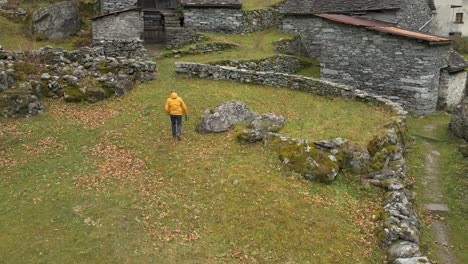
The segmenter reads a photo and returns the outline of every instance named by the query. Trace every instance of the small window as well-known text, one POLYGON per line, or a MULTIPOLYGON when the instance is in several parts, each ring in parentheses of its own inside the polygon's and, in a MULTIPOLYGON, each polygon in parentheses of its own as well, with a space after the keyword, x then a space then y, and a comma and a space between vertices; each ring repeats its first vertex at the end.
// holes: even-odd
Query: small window
POLYGON ((463 13, 456 13, 455 22, 456 23, 460 23, 460 24, 464 23, 463 20, 463 13))

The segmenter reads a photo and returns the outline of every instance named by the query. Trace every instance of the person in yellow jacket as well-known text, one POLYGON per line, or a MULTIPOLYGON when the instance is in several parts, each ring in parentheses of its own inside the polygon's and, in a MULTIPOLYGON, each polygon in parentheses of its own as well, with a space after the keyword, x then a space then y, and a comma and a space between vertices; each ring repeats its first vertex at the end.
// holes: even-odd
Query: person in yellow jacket
POLYGON ((175 90, 172 90, 170 96, 167 100, 165 104, 165 109, 166 113, 170 115, 171 122, 172 126, 172 134, 174 141, 176 138, 181 141, 182 125, 182 115, 185 115, 187 121, 188 112, 187 108, 183 100, 177 94, 175 90))

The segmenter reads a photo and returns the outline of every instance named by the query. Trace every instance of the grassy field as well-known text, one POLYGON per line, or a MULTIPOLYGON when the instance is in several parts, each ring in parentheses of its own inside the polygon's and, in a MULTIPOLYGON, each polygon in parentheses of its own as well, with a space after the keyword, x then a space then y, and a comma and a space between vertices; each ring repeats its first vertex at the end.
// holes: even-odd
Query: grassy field
MULTIPOLYGON (((363 186, 355 176, 343 174, 331 185, 309 182, 283 167, 276 156, 257 145, 240 145, 235 141, 233 132, 201 136, 193 131, 204 110, 227 100, 236 99, 243 101, 257 113, 273 112, 288 117, 284 134, 314 140, 342 136, 362 146, 375 134, 379 133, 389 116, 377 108, 346 100, 320 97, 284 89, 227 82, 185 79, 174 75, 174 59, 158 59, 159 79, 139 86, 126 96, 94 104, 66 104, 60 101, 46 101, 46 111, 41 116, 19 120, 0 119, 0 248, 0 258, 10 263, 282 263, 382 263, 382 251, 377 245, 372 214, 380 205, 381 190, 363 186), (171 143, 169 119, 162 109, 170 89, 176 89, 187 103, 190 112, 189 121, 185 123, 183 141, 176 144, 171 143)), ((228 41, 237 41, 242 47, 232 51, 183 58, 188 61, 209 61, 231 58, 260 58, 274 54, 270 41, 282 36, 272 30, 245 36, 231 36, 228 41)))
MULTIPOLYGON (((450 243, 454 247, 450 249, 458 259, 458 263, 468 263, 468 252, 466 247, 468 239, 466 229, 468 222, 466 216, 468 202, 466 192, 468 185, 468 160, 463 158, 458 149, 459 142, 451 133, 448 129, 448 124, 450 120, 450 115, 443 113, 438 113, 422 118, 412 118, 409 123, 412 134, 416 136, 416 142, 411 151, 408 160, 411 175, 416 179, 416 191, 418 195, 418 203, 420 208, 425 203, 423 193, 426 190, 422 183, 422 179, 424 172, 424 158, 427 152, 428 144, 432 144, 440 153, 440 175, 443 180, 443 190, 444 196, 448 203, 450 210, 448 215, 441 215, 448 219, 450 243), (431 131, 423 128, 429 125, 437 127, 431 131), (419 137, 422 136, 436 140, 429 140, 419 137)), ((438 257, 436 253, 438 247, 443 246, 434 244, 429 225, 431 217, 439 217, 435 215, 426 215, 426 222, 423 226, 421 248, 425 250, 424 254, 429 254, 432 260, 436 261, 438 257)))

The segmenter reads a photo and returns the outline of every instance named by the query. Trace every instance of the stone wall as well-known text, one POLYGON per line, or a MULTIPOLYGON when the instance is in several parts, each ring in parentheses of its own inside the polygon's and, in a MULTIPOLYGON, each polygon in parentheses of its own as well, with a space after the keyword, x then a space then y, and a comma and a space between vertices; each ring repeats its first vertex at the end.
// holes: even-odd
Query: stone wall
POLYGON ((147 56, 147 52, 143 45, 143 41, 138 39, 134 40, 99 40, 93 41, 93 47, 98 48, 96 49, 101 49, 104 56, 115 57, 123 57, 128 58, 143 57, 147 56))
POLYGON ((445 110, 453 110, 465 97, 466 88, 466 84, 468 72, 464 71, 454 73, 450 73, 445 69, 441 71, 440 84, 438 103, 438 108, 445 110))
POLYGON ((97 2, 99 3, 102 14, 106 14, 124 10, 127 9, 134 8, 138 6, 138 0, 98 0, 97 2))
POLYGON ((0 114, 6 117, 28 117, 41 113, 43 108, 40 101, 41 97, 62 98, 68 102, 78 102, 82 101, 95 102, 113 96, 122 96, 132 89, 135 83, 147 82, 156 78, 157 69, 154 62, 147 61, 145 57, 134 57, 130 58, 105 56, 103 47, 86 48, 70 51, 48 47, 30 51, 7 51, 0 48, 0 114))
POLYGON ((222 8, 188 8, 183 10, 184 16, 184 20, 185 26, 201 31, 217 32, 226 33, 236 33, 241 31, 243 20, 243 15, 242 10, 238 9, 222 8))
POLYGON ((281 39, 277 41, 273 42, 273 44, 275 47, 276 51, 277 51, 284 54, 292 55, 305 56, 309 56, 309 55, 306 48, 305 48, 301 39, 299 36, 295 36, 294 38, 290 39, 281 39))
POLYGON ((129 40, 142 39, 144 27, 143 13, 138 10, 130 10, 130 11, 109 15, 99 17, 95 18, 92 22, 93 40, 129 40))
POLYGON ((228 66, 233 67, 239 69, 244 69, 252 71, 259 71, 263 72, 270 71, 281 73, 294 73, 299 71, 308 65, 304 62, 293 56, 281 55, 278 55, 267 58, 258 60, 244 60, 246 61, 231 60, 221 61, 210 63, 212 65, 224 66, 228 66))
POLYGON ((234 67, 184 62, 176 62, 176 74, 181 75, 185 75, 192 78, 208 79, 213 80, 228 80, 243 83, 248 83, 278 87, 284 87, 295 90, 299 90, 325 96, 352 97, 353 93, 353 89, 350 87, 345 85, 341 85, 327 81, 306 77, 283 73, 253 71, 244 69, 238 69, 234 67))
POLYGON ((405 108, 417 114, 424 114, 432 112, 436 109, 439 85, 440 70, 447 66, 449 55, 449 45, 433 45, 413 39, 381 33, 360 27, 338 23, 315 17, 300 17, 288 16, 283 21, 283 30, 292 33, 300 34, 308 48, 310 54, 320 59, 322 67, 321 74, 324 79, 353 86, 366 91, 384 96, 402 104, 405 108))
POLYGON ((243 11, 242 28, 242 33, 249 33, 257 31, 265 30, 273 27, 277 27, 280 24, 282 16, 277 8, 267 8, 267 9, 247 11, 243 11))
POLYGON ((277 8, 269 8, 260 10, 244 11, 239 9, 219 8, 188 8, 184 10, 184 21, 186 26, 196 30, 212 32, 219 32, 227 34, 249 33, 279 26, 282 16, 277 8))
MULTIPOLYGON (((403 4, 401 9, 397 11, 397 23, 400 27, 413 30, 418 30, 427 22, 431 19, 432 15, 432 11, 429 5, 427 0, 406 0, 402 1, 402 5, 403 4)), ((431 24, 429 24, 421 31, 427 32, 431 32, 431 24)))

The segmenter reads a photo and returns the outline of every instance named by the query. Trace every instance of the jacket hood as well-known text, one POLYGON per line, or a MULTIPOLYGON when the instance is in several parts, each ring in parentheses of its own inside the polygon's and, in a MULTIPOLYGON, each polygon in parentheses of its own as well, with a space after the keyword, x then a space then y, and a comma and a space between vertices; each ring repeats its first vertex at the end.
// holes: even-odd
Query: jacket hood
POLYGON ((178 97, 176 92, 172 92, 170 95, 171 100, 172 99, 176 99, 178 97))

